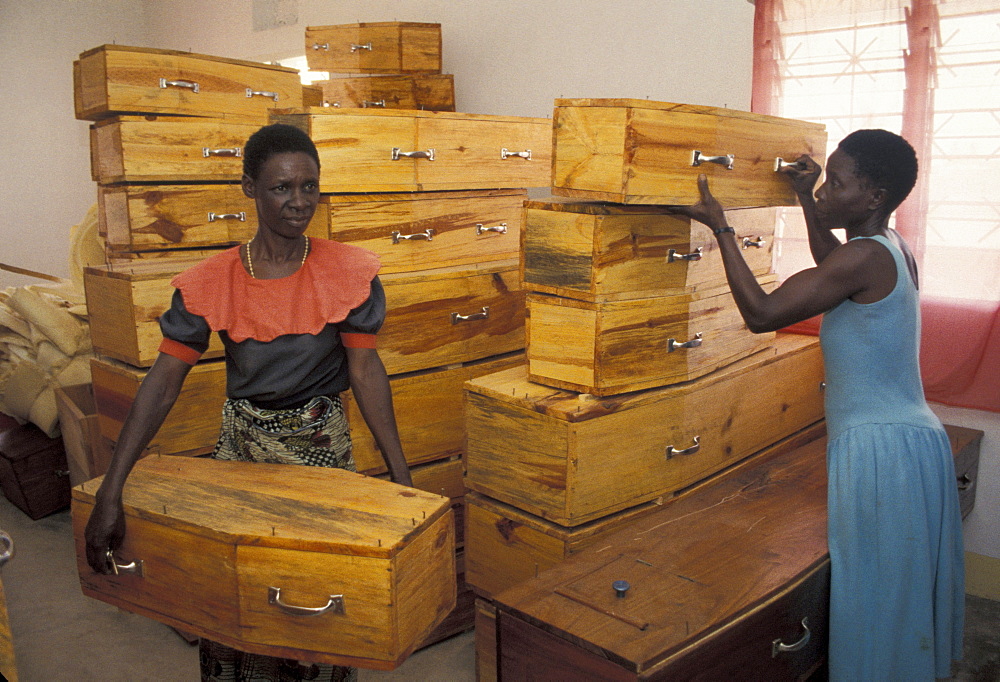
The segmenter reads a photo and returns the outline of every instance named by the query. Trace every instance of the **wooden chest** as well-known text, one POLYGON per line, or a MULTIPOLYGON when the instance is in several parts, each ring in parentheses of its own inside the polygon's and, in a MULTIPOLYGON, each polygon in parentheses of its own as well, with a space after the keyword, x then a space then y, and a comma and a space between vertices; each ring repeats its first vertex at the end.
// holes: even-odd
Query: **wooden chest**
POLYGON ((468 362, 524 349, 524 324, 525 312, 524 293, 520 286, 517 259, 474 266, 443 268, 412 273, 387 274, 381 277, 387 300, 386 320, 378 336, 379 354, 389 374, 403 373, 468 362))
MULTIPOLYGON (((760 350, 773 340, 774 333, 754 334, 748 331, 726 285, 685 294, 592 303, 548 294, 532 293, 527 294, 528 319, 526 331, 529 379, 542 384, 601 396, 605 396, 689 381, 760 350)), ((757 278, 768 292, 777 286, 775 275, 764 275, 757 278)))
MULTIPOLYGON (((229 246, 248 241, 254 236, 257 226, 255 202, 245 196, 239 184, 189 184, 185 185, 119 185, 98 187, 99 231, 105 238, 108 248, 114 251, 135 251, 201 248, 217 246, 229 246)), ((329 238, 328 212, 319 210, 305 233, 310 236, 329 238)))
POLYGON ((32 519, 36 520, 69 506, 69 473, 66 455, 61 438, 50 438, 36 426, 30 423, 0 430, 0 488, 7 499, 32 519))
POLYGON ((248 652, 389 670, 398 665, 455 605, 454 523, 447 498, 337 469, 152 456, 138 462, 124 490, 123 502, 129 524, 124 543, 114 556, 118 575, 95 574, 86 563, 83 533, 100 479, 75 488, 72 513, 81 586, 86 595, 248 652))
POLYGON ((650 514, 547 572, 496 596, 499 679, 678 680, 752 679, 757 680, 803 680, 820 667, 825 659, 828 624, 829 570, 826 536, 826 501, 825 442, 825 437, 735 470, 650 514))
POLYGON ((422 74, 418 75, 400 75, 335 78, 324 81, 316 81, 313 85, 322 87, 321 105, 346 108, 418 109, 432 111, 455 111, 454 78, 449 74, 422 74))
MULTIPOLYGON (((200 362, 192 367, 176 401, 161 427, 147 447, 150 453, 198 455, 212 452, 218 439, 222 418, 222 406, 226 396, 226 375, 224 359, 200 362)), ((106 358, 93 358, 91 362, 94 399, 100 435, 116 443, 125 419, 148 369, 135 367, 106 358)))
POLYGON ((305 51, 309 70, 342 73, 379 73, 384 74, 439 73, 441 69, 441 25, 436 23, 398 22, 393 21, 321 26, 307 26, 305 30, 305 51))
POLYGON ((272 113, 271 121, 296 125, 309 134, 318 149, 321 162, 320 190, 325 193, 356 192, 406 192, 411 191, 540 187, 549 185, 552 144, 552 123, 549 119, 445 112, 368 109, 361 110, 324 107, 272 113))
MULTIPOLYGON (((174 290, 169 281, 177 274, 195 265, 200 259, 177 258, 138 260, 128 265, 91 266, 84 269, 84 281, 93 347, 97 353, 140 367, 149 367, 155 361, 162 338, 158 318, 169 308, 174 290)), ((219 336, 213 333, 208 351, 204 354, 204 358, 220 357, 224 351, 219 336)))
POLYGON ((822 360, 817 338, 780 333, 771 347, 690 383, 600 399, 531 383, 523 367, 477 378, 467 383, 467 488, 564 526, 577 525, 679 491, 822 418, 822 360))
POLYGON ((962 518, 968 516, 975 504, 981 444, 985 432, 979 430, 951 425, 944 425, 949 437, 954 455, 960 506, 962 518))
MULTIPOLYGON (((530 201, 525 204, 525 226, 522 235, 522 276, 527 290, 594 302, 682 293, 720 286, 726 281, 717 242, 709 230, 683 216, 670 214, 668 207, 632 206, 596 203, 530 201)), ((744 256, 754 275, 761 276, 770 272, 776 216, 773 208, 729 210, 725 213, 743 246, 744 256)))
POLYGON ((266 123, 269 108, 302 106, 302 86, 297 70, 279 66, 180 51, 110 45, 104 45, 82 53, 74 65, 74 89, 76 118, 94 120, 117 114, 167 114, 245 118, 260 124, 266 123))
MULTIPOLYGON (((404 454, 408 463, 412 465, 463 455, 465 448, 464 385, 468 380, 523 364, 525 356, 520 351, 506 355, 425 371, 389 376, 397 425, 404 454)), ((370 474, 386 472, 384 460, 349 390, 341 394, 351 431, 354 459, 359 472, 370 474)))
POLYGON ((331 239, 355 244, 376 252, 380 256, 382 274, 419 271, 450 266, 479 264, 519 258, 519 242, 523 220, 523 204, 528 194, 522 189, 472 190, 452 192, 434 192, 324 195, 316 212, 326 214, 331 239))
POLYGON ((708 175, 712 192, 725 208, 794 205, 797 200, 786 177, 774 171, 779 158, 792 163, 802 154, 809 154, 821 164, 825 158, 826 136, 824 125, 721 108, 630 99, 557 99, 554 107, 553 194, 627 204, 692 205, 699 200, 696 178, 701 173, 708 175))
POLYGON ((242 176, 242 150, 247 139, 259 128, 260 124, 219 119, 170 116, 114 116, 91 125, 91 167, 93 180, 101 184, 132 182, 238 182, 242 176))

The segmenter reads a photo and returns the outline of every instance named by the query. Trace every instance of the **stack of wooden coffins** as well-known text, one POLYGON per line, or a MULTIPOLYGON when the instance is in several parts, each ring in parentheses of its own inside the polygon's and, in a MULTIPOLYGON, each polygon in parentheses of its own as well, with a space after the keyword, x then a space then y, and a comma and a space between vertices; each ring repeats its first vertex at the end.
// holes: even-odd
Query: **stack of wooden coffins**
MULTIPOLYGON (((775 206, 795 203, 794 195, 775 165, 807 153, 821 159, 826 145, 823 126, 715 108, 631 100, 556 100, 552 191, 569 199, 526 203, 522 266, 528 308, 526 364, 467 383, 467 581, 482 598, 494 597, 654 511, 695 485, 822 419, 822 365, 816 338, 782 334, 751 335, 743 323, 729 292, 715 238, 706 227, 672 213, 670 207, 698 202, 697 174, 706 173, 713 192, 728 209, 727 217, 759 283, 768 291, 776 284, 770 269, 775 206)), ((489 620, 492 604, 483 599, 477 617, 489 620)))

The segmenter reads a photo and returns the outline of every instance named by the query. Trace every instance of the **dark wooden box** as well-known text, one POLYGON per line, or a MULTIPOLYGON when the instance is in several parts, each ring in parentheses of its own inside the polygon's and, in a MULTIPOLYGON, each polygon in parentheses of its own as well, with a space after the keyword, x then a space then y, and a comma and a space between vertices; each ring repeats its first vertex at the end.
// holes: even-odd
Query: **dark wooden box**
POLYGON ((32 423, 0 430, 0 487, 7 498, 32 519, 38 519, 70 506, 70 485, 67 459, 61 438, 50 439, 32 423))

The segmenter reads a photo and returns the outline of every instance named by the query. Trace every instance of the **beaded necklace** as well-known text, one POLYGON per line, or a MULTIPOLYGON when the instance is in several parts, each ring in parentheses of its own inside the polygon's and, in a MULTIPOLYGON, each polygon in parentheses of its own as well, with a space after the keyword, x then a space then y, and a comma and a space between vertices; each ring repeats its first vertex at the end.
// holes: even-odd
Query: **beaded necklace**
MULTIPOLYGON (((247 244, 246 250, 247 252, 247 262, 249 273, 252 279, 256 279, 253 266, 250 246, 255 238, 252 238, 247 244)), ((310 241, 308 236, 305 236, 305 246, 304 251, 300 265, 300 269, 304 264, 310 249, 310 241)))

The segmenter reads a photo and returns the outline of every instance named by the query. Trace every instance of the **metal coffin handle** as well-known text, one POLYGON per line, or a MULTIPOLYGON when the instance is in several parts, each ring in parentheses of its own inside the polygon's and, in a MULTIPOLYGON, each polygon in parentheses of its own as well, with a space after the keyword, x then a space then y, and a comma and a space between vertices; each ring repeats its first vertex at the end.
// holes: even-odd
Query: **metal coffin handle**
POLYGON ((268 589, 268 603, 276 606, 281 610, 288 614, 301 616, 314 616, 326 613, 345 614, 344 595, 329 595, 327 605, 320 607, 305 607, 286 604, 281 601, 281 588, 271 586, 268 589))
POLYGON ((741 239, 742 247, 745 251, 748 247, 763 248, 766 246, 766 240, 762 237, 759 236, 755 239, 748 237, 744 237, 741 239))
POLYGON ((511 151, 506 148, 501 148, 501 159, 504 160, 511 157, 519 157, 528 160, 532 158, 530 149, 518 152, 511 151))
POLYGON ((435 149, 432 148, 425 151, 416 151, 404 152, 399 148, 393 147, 391 154, 391 160, 399 160, 402 158, 426 159, 432 161, 435 159, 435 149))
POLYGON ((957 477, 958 491, 965 491, 972 487, 974 480, 968 474, 964 474, 961 476, 957 477))
POLYGON ((403 240, 422 240, 431 241, 436 232, 433 228, 429 228, 421 232, 410 234, 403 234, 398 231, 391 231, 392 244, 397 244, 403 240))
POLYGON ((782 157, 776 157, 774 167, 774 171, 776 172, 783 168, 788 167, 804 170, 806 166, 802 163, 797 161, 795 162, 789 162, 785 161, 782 157))
POLYGON ((127 564, 119 564, 114 556, 113 550, 109 549, 106 553, 106 561, 108 566, 114 575, 119 575, 125 573, 136 575, 138 577, 143 577, 143 570, 144 562, 140 559, 135 559, 127 564))
POLYGON ((354 53, 361 50, 366 50, 370 52, 373 50, 371 42, 363 44, 351 44, 350 48, 350 52, 354 53))
POLYGON ((724 166, 727 170, 733 170, 735 156, 731 154, 714 156, 704 156, 700 150, 693 150, 691 166, 699 166, 703 163, 713 163, 724 166))
POLYGON ((386 108, 386 99, 382 99, 377 101, 362 100, 362 108, 369 108, 373 107, 378 108, 386 108))
POLYGON ((456 312, 451 312, 451 322, 453 325, 461 322, 474 320, 487 319, 489 316, 489 306, 483 306, 480 312, 474 313, 467 315, 462 315, 456 312))
POLYGON ((504 222, 494 226, 486 226, 481 223, 476 223, 476 235, 478 236, 488 232, 492 232, 502 234, 507 234, 507 223, 504 222))
POLYGON ((329 51, 329 42, 320 44, 315 43, 311 46, 313 50, 320 50, 329 51))
POLYGON ((14 550, 14 542, 10 535, 5 531, 0 530, 0 540, 3 546, 0 550, 0 566, 2 566, 8 562, 13 556, 14 550))
POLYGON ((672 444, 666 448, 666 459, 670 459, 675 456, 690 455, 696 454, 700 449, 700 436, 697 435, 692 438, 693 445, 685 449, 676 450, 672 444))
POLYGON ((265 91, 256 91, 248 87, 246 90, 246 97, 251 98, 255 96, 262 96, 270 98, 275 102, 279 101, 279 95, 277 92, 265 91))
POLYGON ((698 261, 702 259, 704 247, 697 247, 694 252, 687 254, 683 254, 674 249, 670 249, 668 252, 667 262, 671 263, 679 261, 698 261))
POLYGON ((792 644, 785 644, 781 642, 780 638, 772 641, 772 658, 777 657, 781 653, 787 653, 796 652, 802 649, 809 643, 811 636, 811 632, 808 626, 808 617, 804 617, 801 622, 804 632, 803 636, 796 642, 792 644))
POLYGON ((195 93, 199 93, 200 89, 199 83, 193 81, 183 80, 169 80, 165 78, 159 78, 159 88, 164 89, 170 87, 188 88, 195 93))
POLYGON ((232 213, 222 213, 208 212, 208 221, 213 222, 217 220, 237 220, 241 222, 246 222, 246 212, 232 213))
POLYGON ((679 342, 675 339, 672 338, 668 339, 667 348, 669 353, 681 349, 687 349, 699 347, 702 345, 702 332, 696 333, 694 338, 686 342, 679 342))
POLYGON ((238 147, 230 148, 222 148, 214 149, 206 147, 203 147, 203 157, 217 156, 228 157, 242 157, 242 148, 238 147))

